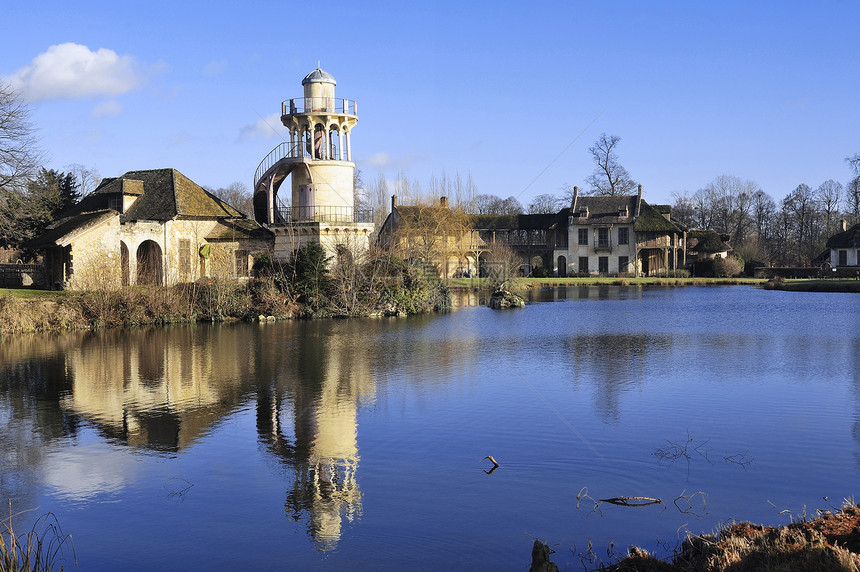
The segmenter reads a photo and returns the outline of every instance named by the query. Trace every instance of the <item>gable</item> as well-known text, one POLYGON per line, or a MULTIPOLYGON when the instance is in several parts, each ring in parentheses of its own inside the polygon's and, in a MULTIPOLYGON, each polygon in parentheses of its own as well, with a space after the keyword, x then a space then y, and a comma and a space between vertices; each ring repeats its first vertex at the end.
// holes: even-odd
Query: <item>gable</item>
POLYGON ((42 248, 67 245, 86 232, 118 216, 117 211, 105 210, 91 212, 70 216, 53 222, 42 234, 27 242, 25 246, 29 248, 42 248))

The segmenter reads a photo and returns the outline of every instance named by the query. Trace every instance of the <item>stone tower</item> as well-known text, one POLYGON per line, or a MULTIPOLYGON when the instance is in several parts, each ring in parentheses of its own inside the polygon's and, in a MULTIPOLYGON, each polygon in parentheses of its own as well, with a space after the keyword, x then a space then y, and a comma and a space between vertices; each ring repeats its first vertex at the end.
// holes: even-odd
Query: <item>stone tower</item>
POLYGON ((355 253, 367 248, 374 232, 371 211, 356 211, 354 204, 354 170, 351 133, 358 120, 356 101, 335 98, 336 79, 319 67, 303 78, 303 97, 288 99, 281 103, 281 121, 289 131, 289 140, 278 145, 262 160, 255 173, 254 184, 254 212, 256 220, 275 233, 275 258, 288 259, 296 249, 311 241, 320 242, 332 257, 344 247, 355 253), (280 186, 289 178, 291 182, 290 206, 278 198, 280 186))

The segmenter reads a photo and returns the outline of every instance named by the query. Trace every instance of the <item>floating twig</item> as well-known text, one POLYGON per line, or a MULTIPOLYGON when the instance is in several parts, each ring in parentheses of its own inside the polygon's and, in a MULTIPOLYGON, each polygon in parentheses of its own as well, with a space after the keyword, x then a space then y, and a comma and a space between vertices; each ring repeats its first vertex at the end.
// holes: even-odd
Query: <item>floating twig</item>
POLYGON ((493 465, 493 466, 489 471, 485 471, 486 474, 492 474, 500 465, 494 458, 493 456, 488 455, 481 460, 489 459, 493 465))
POLYGON ((698 491, 687 496, 685 489, 673 502, 677 509, 683 514, 690 514, 697 518, 702 518, 707 515, 706 494, 702 491, 698 491), (692 502, 696 497, 700 497, 702 502, 701 511, 696 507, 694 507, 692 502), (683 501, 680 505, 679 501, 683 501))
POLYGON ((499 467, 500 465, 494 458, 493 456, 487 456, 482 459, 482 460, 486 459, 490 460, 493 464, 495 468, 499 467))

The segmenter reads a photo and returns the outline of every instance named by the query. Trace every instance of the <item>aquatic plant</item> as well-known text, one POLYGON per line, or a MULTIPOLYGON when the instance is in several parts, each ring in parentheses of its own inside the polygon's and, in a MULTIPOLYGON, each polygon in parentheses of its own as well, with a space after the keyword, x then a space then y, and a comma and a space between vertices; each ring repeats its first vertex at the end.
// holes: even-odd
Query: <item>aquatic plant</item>
MULTIPOLYGON (((17 534, 13 525, 13 519, 23 513, 11 514, 11 501, 10 503, 10 516, 0 523, 0 571, 6 572, 33 571, 49 571, 54 570, 59 562, 64 561, 64 547, 68 544, 71 548, 74 565, 77 566, 71 534, 67 535, 63 533, 58 520, 53 513, 47 513, 36 520, 31 529, 25 533, 17 534)), ((59 565, 59 570, 63 570, 63 566, 59 565)))

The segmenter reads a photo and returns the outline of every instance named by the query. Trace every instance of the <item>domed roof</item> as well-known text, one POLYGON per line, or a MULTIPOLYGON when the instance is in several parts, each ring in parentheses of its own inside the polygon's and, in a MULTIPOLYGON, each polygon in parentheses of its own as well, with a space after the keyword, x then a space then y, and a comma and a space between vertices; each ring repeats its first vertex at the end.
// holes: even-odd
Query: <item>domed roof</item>
POLYGON ((318 68, 306 75, 302 81, 302 85, 305 85, 309 83, 330 83, 336 86, 336 82, 332 75, 318 67, 318 68))

